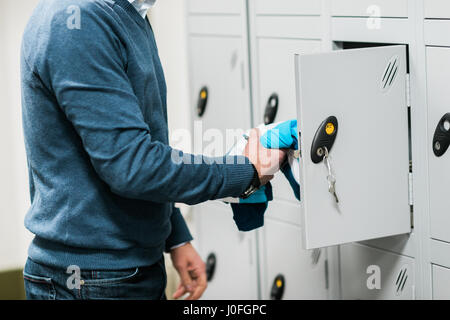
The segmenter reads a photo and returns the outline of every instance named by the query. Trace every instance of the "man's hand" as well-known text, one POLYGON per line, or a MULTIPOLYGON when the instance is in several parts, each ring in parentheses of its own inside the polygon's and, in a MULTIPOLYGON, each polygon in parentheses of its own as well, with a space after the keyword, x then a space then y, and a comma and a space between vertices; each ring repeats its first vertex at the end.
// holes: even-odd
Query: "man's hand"
POLYGON ((189 295, 185 300, 196 300, 200 298, 207 287, 206 272, 205 264, 200 257, 197 252, 189 242, 181 247, 173 249, 170 254, 173 264, 180 276, 181 282, 176 292, 174 294, 172 298, 177 299, 183 296, 184 294, 189 293, 189 295))
POLYGON ((279 170, 286 157, 287 152, 283 149, 267 149, 262 146, 260 142, 260 134, 258 129, 252 129, 245 149, 244 154, 256 168, 261 184, 264 185, 268 182, 273 178, 275 173, 279 170))

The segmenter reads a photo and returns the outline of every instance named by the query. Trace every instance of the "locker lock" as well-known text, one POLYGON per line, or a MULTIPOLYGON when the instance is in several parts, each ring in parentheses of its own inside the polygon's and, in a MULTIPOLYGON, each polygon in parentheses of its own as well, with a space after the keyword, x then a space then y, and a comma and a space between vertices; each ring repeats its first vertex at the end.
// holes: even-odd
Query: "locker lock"
POLYGON ((206 263, 206 270, 207 280, 208 282, 212 280, 215 272, 216 265, 217 259, 216 261, 216 256, 214 253, 210 253, 207 258, 206 263))
POLYGON ((274 300, 281 300, 284 293, 285 285, 285 279, 283 275, 280 274, 276 276, 273 283, 271 291, 271 299, 274 300))
POLYGON ((208 89, 205 85, 204 87, 202 87, 199 93, 198 101, 197 106, 197 111, 198 117, 202 117, 205 111, 207 105, 208 99, 208 89))
POLYGON ((274 92, 269 98, 266 105, 265 109, 264 118, 264 124, 267 125, 273 123, 276 117, 277 111, 278 111, 279 99, 278 95, 274 92))
POLYGON ((434 153, 438 158, 445 154, 450 144, 450 113, 446 113, 440 120, 436 128, 435 133, 433 139, 433 149, 434 153))
POLYGON ((320 163, 323 159, 325 155, 325 148, 330 151, 335 141, 337 135, 338 129, 338 122, 336 116, 330 116, 322 122, 317 130, 312 143, 311 150, 311 158, 314 164, 320 163))

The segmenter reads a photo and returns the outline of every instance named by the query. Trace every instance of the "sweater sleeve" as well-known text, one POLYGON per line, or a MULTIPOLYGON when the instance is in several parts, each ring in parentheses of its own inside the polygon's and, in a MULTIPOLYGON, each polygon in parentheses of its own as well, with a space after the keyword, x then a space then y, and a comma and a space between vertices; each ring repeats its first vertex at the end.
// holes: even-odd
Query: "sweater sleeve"
POLYGON ((180 209, 173 206, 173 212, 171 217, 171 221, 172 229, 171 233, 166 241, 166 246, 165 251, 169 253, 171 248, 180 244, 188 242, 193 240, 193 238, 180 211, 180 209))
MULTIPOLYGON (((191 204, 232 196, 237 197, 247 188, 252 179, 254 170, 247 158, 239 156, 218 160, 184 153, 152 139, 151 131, 145 121, 136 96, 126 72, 126 62, 123 45, 110 25, 96 10, 83 11, 81 29, 68 29, 64 21, 54 20, 47 44, 45 60, 39 74, 55 96, 58 103, 77 133, 92 165, 99 177, 110 187, 111 191, 123 197, 163 203, 170 202, 179 202, 191 204)), ((177 213, 173 219, 180 219, 177 213)))

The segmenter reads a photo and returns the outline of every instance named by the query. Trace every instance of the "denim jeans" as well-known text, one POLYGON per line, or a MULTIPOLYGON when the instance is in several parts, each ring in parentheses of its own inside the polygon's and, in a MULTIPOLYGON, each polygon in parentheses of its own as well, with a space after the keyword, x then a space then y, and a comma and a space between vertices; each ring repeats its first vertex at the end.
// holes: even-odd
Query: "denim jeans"
POLYGON ((163 256, 158 262, 151 266, 112 271, 108 270, 80 270, 78 279, 78 283, 68 278, 75 274, 65 270, 47 266, 37 263, 28 258, 24 270, 24 280, 27 300, 93 300, 97 299, 106 300, 123 300, 127 299, 138 300, 166 300, 165 290, 167 282, 167 278, 163 256))

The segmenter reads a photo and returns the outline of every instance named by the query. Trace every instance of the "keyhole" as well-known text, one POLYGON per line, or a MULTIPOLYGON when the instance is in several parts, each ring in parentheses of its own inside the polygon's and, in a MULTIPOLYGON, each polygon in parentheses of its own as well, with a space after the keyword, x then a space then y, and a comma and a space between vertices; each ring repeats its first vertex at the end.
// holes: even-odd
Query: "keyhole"
POLYGON ((438 142, 435 142, 435 149, 439 151, 441 148, 440 142, 436 141, 438 142))
POLYGON ((445 120, 443 124, 444 129, 445 131, 449 131, 450 129, 450 122, 449 120, 445 120))
POLYGON ((276 105, 276 99, 272 98, 270 104, 273 109, 276 105))
POLYGON ((321 157, 324 155, 324 149, 323 148, 319 148, 318 150, 317 148, 317 154, 320 158, 321 157))

